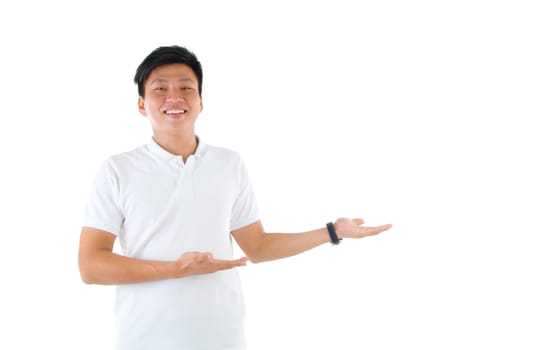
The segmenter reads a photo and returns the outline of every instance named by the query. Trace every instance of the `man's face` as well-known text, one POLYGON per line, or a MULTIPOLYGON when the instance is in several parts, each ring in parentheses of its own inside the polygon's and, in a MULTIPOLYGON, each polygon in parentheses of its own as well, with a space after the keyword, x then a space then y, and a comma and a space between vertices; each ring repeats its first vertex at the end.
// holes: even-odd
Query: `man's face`
POLYGON ((154 132, 157 133, 173 133, 193 132, 195 122, 203 107, 202 100, 198 90, 198 81, 193 71, 189 66, 182 64, 169 64, 157 68, 152 71, 145 83, 145 97, 139 97, 138 103, 138 107, 141 114, 149 118, 154 132))

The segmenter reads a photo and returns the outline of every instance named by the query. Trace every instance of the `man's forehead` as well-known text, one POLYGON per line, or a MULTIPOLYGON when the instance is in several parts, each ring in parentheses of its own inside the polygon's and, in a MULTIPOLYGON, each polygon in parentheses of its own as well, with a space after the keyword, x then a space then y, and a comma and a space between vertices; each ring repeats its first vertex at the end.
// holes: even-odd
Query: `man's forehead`
POLYGON ((197 82, 196 76, 192 69, 188 66, 184 64, 171 64, 169 65, 165 65, 155 68, 150 74, 148 79, 150 83, 159 82, 169 82, 173 81, 184 82, 197 82))

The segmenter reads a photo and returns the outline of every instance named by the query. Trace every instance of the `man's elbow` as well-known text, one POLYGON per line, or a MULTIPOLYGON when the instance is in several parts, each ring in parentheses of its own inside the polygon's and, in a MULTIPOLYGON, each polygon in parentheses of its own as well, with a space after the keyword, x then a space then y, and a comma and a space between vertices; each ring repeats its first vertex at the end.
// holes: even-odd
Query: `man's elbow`
POLYGON ((248 261, 249 261, 254 264, 256 264, 267 261, 267 260, 261 258, 254 255, 247 255, 248 261))
POLYGON ((98 275, 94 266, 89 262, 82 260, 80 260, 78 264, 80 276, 82 280, 84 283, 89 285, 94 284, 99 284, 98 275))
POLYGON ((95 278, 94 277, 92 273, 86 268, 81 267, 83 266, 79 266, 80 277, 85 284, 90 284, 88 285, 95 284, 96 284, 95 278))
POLYGON ((255 251, 251 251, 247 252, 246 253, 247 258, 251 263, 256 264, 269 261, 274 259, 271 258, 260 249, 256 249, 255 251))

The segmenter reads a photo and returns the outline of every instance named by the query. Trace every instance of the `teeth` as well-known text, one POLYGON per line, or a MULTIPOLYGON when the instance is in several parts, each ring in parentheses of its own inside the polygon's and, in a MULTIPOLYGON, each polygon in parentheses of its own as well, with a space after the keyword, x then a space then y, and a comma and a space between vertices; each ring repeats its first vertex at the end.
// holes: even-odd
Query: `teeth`
POLYGON ((176 109, 174 110, 168 110, 164 112, 167 114, 182 114, 186 112, 183 110, 176 109))

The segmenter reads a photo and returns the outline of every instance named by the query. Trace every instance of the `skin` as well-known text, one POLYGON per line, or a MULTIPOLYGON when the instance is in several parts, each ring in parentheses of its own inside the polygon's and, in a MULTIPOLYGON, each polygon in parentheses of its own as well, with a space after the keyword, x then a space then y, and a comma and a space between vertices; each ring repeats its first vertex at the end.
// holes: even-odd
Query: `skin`
MULTIPOLYGON (((230 260, 218 260, 209 252, 186 252, 173 261, 153 261, 130 258, 113 252, 116 236, 111 233, 90 227, 83 227, 80 238, 79 253, 79 268, 83 281, 89 284, 114 284, 139 283, 165 279, 186 277, 193 275, 214 273, 218 271, 244 266, 248 260, 255 263, 283 258, 299 254, 330 241, 328 232, 325 227, 310 231, 295 234, 275 233, 266 233, 260 220, 230 233, 247 257, 230 260)), ((184 162, 195 152, 197 145, 195 134, 195 123, 203 108, 202 98, 198 91, 198 82, 194 73, 188 66, 181 64, 172 64, 159 67, 152 71, 145 85, 145 96, 138 98, 138 111, 148 119, 152 127, 154 140, 163 148, 173 154, 183 156, 184 162)), ((363 226, 364 221, 360 219, 339 218, 334 224, 335 230, 340 239, 349 238, 361 238, 378 234, 391 228, 391 224, 373 227, 363 226)))

